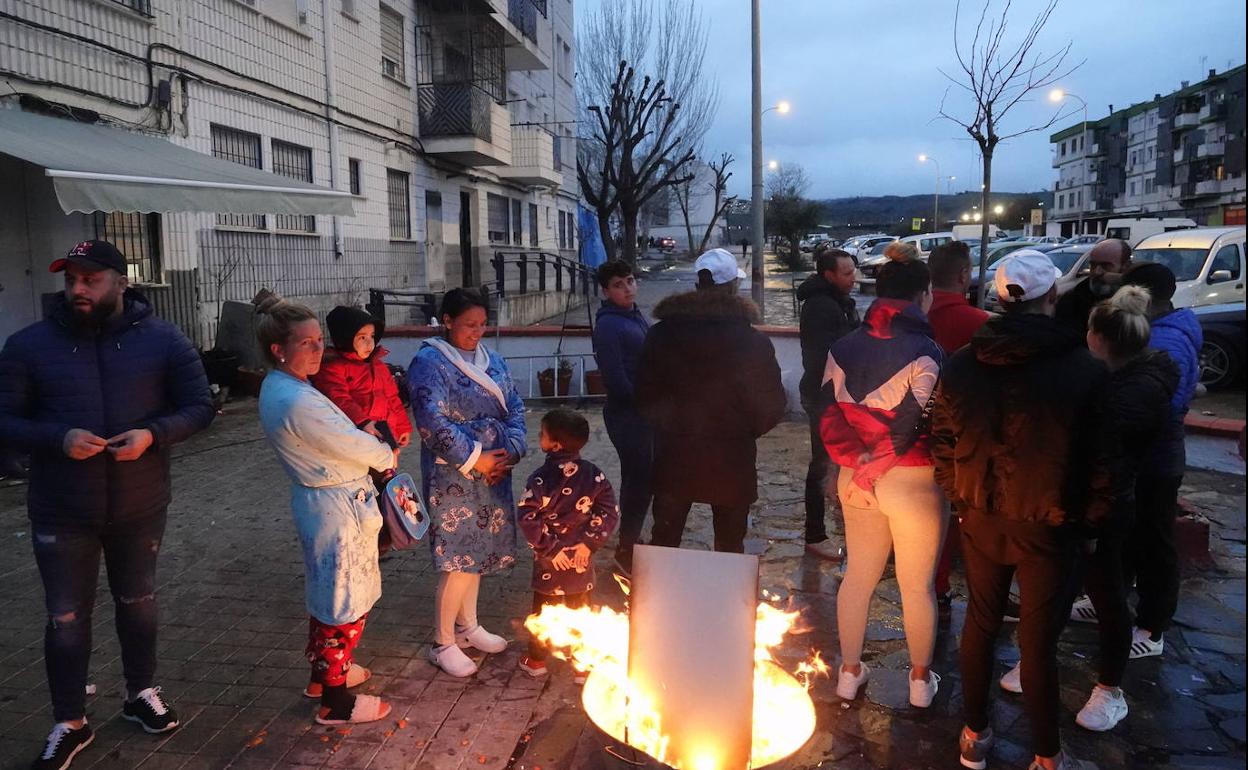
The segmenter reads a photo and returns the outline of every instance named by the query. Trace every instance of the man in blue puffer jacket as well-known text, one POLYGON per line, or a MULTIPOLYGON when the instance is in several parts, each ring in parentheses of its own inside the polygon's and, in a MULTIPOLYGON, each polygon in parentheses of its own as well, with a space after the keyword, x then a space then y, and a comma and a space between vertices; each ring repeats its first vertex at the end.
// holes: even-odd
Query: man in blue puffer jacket
POLYGON ((1203 344, 1203 335, 1197 316, 1188 308, 1175 309, 1171 302, 1176 286, 1175 276, 1169 268, 1158 263, 1143 262, 1134 265, 1123 274, 1123 283, 1148 288, 1152 297, 1150 312, 1151 334, 1149 348, 1166 352, 1179 368, 1181 381, 1170 403, 1170 419, 1138 474, 1136 490, 1136 519, 1124 553, 1128 587, 1134 577, 1139 600, 1130 657, 1136 658, 1161 655, 1164 649, 1163 634, 1170 626, 1178 601, 1180 577, 1174 530, 1178 509, 1178 493, 1186 467, 1184 419, 1199 382, 1200 369, 1199 352, 1203 344))
POLYGON ((32 454, 28 506, 35 555, 44 586, 48 616, 44 652, 56 723, 34 768, 65 768, 94 738, 85 718, 85 695, 91 646, 91 618, 101 552, 107 565, 127 689, 123 715, 151 734, 176 729, 179 719, 155 685, 157 620, 155 567, 170 498, 170 454, 171 446, 208 426, 215 414, 203 366, 193 346, 175 326, 154 316, 147 300, 128 287, 125 257, 106 241, 85 241, 51 265, 51 271, 65 273, 65 292, 50 317, 11 335, 0 354, 0 442, 32 454))

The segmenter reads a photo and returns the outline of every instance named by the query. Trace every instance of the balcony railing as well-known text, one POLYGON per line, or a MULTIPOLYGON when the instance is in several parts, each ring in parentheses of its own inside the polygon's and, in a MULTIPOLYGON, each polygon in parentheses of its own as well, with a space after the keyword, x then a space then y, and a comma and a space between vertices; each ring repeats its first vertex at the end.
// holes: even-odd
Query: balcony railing
POLYGON ((1220 157, 1225 155, 1225 142, 1207 142, 1197 146, 1197 158, 1214 157, 1220 157))
POLYGON ((1190 128, 1198 125, 1200 120, 1198 111, 1193 111, 1176 114, 1174 118, 1173 123, 1175 129, 1181 129, 1190 128))
POLYGON ((1207 104, 1201 107, 1199 114, 1199 121, 1203 123, 1215 120, 1225 119, 1227 111, 1225 103, 1219 104, 1207 104))
POLYGON ((437 83, 418 86, 418 114, 421 137, 454 136, 473 136, 488 142, 492 140, 490 107, 493 100, 488 94, 470 83, 437 83))
POLYGON ((523 35, 533 42, 537 42, 537 16, 538 8, 534 5, 533 0, 508 0, 508 19, 520 30, 523 35))

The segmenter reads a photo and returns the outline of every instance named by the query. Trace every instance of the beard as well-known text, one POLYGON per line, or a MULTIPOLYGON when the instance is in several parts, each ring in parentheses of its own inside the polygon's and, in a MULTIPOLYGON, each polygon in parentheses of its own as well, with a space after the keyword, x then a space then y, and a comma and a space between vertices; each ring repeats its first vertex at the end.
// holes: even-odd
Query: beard
POLYGON ((1094 296, 1102 299, 1110 296, 1114 293, 1115 287, 1113 284, 1109 283, 1102 279, 1090 278, 1089 283, 1089 288, 1094 296))
POLYGON ((114 295, 95 302, 88 302, 84 304, 79 304, 80 301, 71 301, 70 306, 72 313, 72 318, 79 327, 91 329, 98 329, 114 314, 119 306, 121 299, 119 295, 114 295))

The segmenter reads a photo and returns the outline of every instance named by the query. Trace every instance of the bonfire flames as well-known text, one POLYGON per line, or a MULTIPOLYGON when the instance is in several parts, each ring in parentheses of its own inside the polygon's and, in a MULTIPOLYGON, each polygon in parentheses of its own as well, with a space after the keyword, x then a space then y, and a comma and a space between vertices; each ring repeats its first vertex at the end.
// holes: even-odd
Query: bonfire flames
MULTIPOLYGON (((589 673, 582 695, 584 709, 597 726, 614 739, 635 748, 676 770, 718 770, 721 766, 714 747, 708 747, 695 758, 669 756, 669 736, 665 735, 656 698, 662 694, 642 692, 628 677, 629 617, 606 607, 573 609, 563 606, 545 606, 540 614, 527 617, 526 628, 550 647, 555 656, 568 661, 576 670, 589 673)), ((800 613, 783 611, 767 603, 758 604, 755 630, 751 764, 754 769, 774 763, 800 749, 815 729, 815 709, 807 691, 814 675, 826 675, 828 667, 816 652, 792 674, 782 668, 771 653, 793 629, 800 613)))

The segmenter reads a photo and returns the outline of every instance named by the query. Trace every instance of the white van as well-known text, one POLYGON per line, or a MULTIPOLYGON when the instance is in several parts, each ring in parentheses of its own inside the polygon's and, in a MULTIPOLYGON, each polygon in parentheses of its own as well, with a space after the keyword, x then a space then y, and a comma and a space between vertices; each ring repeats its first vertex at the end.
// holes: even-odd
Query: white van
POLYGON ((930 233, 908 236, 900 239, 902 243, 910 243, 914 245, 918 251, 921 259, 925 260, 930 253, 935 247, 955 239, 953 232, 939 232, 937 233, 930 233))
MULTIPOLYGON (((982 224, 967 225, 954 225, 952 232, 954 239, 959 240, 965 240, 969 238, 977 239, 981 238, 982 224)), ((990 241, 1007 237, 1007 233, 996 226, 989 224, 989 235, 990 241)))
POLYGON ((1158 234, 1178 230, 1196 228, 1196 224, 1193 220, 1186 218, 1120 218, 1107 221, 1105 237, 1125 241, 1134 248, 1145 238, 1158 234))
POLYGON ((1172 302, 1177 307, 1192 307, 1245 301, 1245 226, 1175 230, 1146 238, 1136 246, 1132 258, 1134 262, 1156 262, 1166 265, 1175 275, 1177 286, 1172 302))

